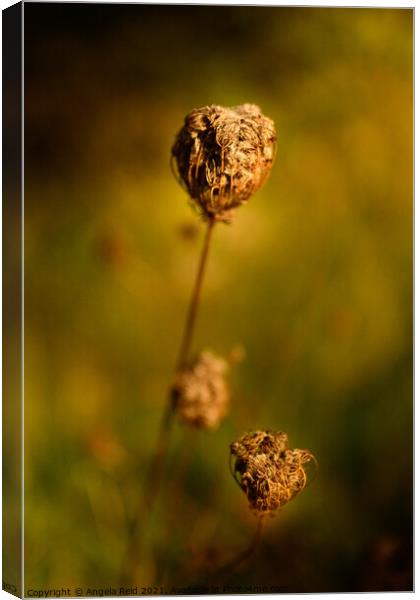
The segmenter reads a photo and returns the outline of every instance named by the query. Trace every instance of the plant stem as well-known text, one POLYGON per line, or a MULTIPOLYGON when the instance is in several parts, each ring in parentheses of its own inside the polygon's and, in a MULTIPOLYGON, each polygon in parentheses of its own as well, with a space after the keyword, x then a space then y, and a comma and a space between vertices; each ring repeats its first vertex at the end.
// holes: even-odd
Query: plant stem
MULTIPOLYGON (((166 456, 168 451, 175 413, 175 406, 170 393, 162 418, 155 450, 151 460, 146 478, 144 495, 130 528, 126 556, 121 575, 121 585, 129 585, 130 581, 124 578, 130 577, 138 557, 139 544, 138 540, 140 525, 142 520, 141 515, 146 512, 149 517, 157 498, 162 480, 166 456)), ((176 372, 187 364, 189 357, 202 287, 212 234, 215 223, 215 219, 209 219, 205 237, 199 261, 197 274, 192 292, 181 341, 179 353, 176 365, 176 372)))
POLYGON ((198 270, 191 298, 186 320, 179 353, 177 365, 177 370, 183 367, 187 361, 192 339, 197 313, 204 275, 209 249, 211 238, 215 223, 214 219, 209 220, 205 238, 201 253, 198 270))
MULTIPOLYGON (((203 281, 208 256, 211 237, 215 222, 214 220, 209 220, 206 233, 200 257, 198 269, 191 297, 183 332, 176 368, 176 372, 182 368, 187 364, 189 356, 203 281)), ((146 499, 147 508, 151 510, 157 495, 161 482, 166 454, 169 446, 169 440, 175 414, 175 407, 171 397, 169 397, 162 421, 155 453, 151 462, 148 479, 148 485, 146 485, 147 501, 146 499)))
POLYGON ((215 577, 219 576, 226 576, 233 572, 236 568, 240 565, 254 553, 258 546, 261 540, 263 531, 264 519, 264 515, 260 515, 258 518, 257 527, 255 534, 252 540, 250 545, 243 551, 235 557, 228 562, 217 571, 215 577))

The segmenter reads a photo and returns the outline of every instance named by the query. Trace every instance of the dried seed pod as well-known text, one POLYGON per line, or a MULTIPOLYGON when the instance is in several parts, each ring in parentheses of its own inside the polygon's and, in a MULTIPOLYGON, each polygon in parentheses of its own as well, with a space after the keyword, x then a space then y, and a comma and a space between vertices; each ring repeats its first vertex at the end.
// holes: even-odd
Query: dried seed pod
POLYGON ((231 217, 231 211, 248 200, 250 196, 262 186, 268 175, 275 156, 276 135, 274 122, 263 115, 259 107, 251 103, 230 108, 214 105, 207 106, 194 110, 186 116, 184 125, 178 134, 172 149, 172 155, 180 182, 184 184, 189 194, 206 218, 228 222, 231 217))
POLYGON ((177 412, 187 424, 200 428, 216 428, 227 412, 230 400, 230 393, 226 378, 228 362, 208 351, 199 354, 195 361, 177 373, 172 388, 172 396, 177 412))
POLYGON ((247 433, 230 446, 231 456, 234 460, 233 473, 240 486, 246 494, 251 508, 259 512, 273 512, 280 508, 295 497, 307 485, 307 475, 303 465, 315 460, 314 456, 307 450, 289 449, 288 438, 287 434, 283 432, 258 431, 251 433, 247 433))

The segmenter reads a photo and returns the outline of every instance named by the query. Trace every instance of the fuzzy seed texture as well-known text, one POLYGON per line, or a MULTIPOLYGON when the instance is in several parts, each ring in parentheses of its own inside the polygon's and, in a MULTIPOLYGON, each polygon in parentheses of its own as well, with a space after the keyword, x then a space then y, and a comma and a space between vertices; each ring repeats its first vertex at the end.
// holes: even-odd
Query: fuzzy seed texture
POLYGON ((231 444, 231 456, 234 460, 233 472, 240 486, 247 496, 251 509, 260 513, 273 512, 279 509, 295 497, 307 484, 307 476, 304 465, 316 460, 308 450, 289 449, 288 435, 283 432, 257 431, 243 435, 239 440, 231 444))
POLYGON ((245 104, 229 108, 216 105, 205 106, 194 110, 186 116, 184 124, 177 136, 172 149, 173 164, 179 179, 202 214, 207 219, 229 222, 232 217, 232 210, 245 203, 264 183, 270 171, 275 156, 276 134, 274 122, 263 115, 260 108, 253 104, 245 104))
POLYGON ((230 391, 226 379, 228 364, 224 359, 208 351, 200 353, 193 363, 179 371, 176 375, 172 388, 172 394, 177 412, 183 421, 187 424, 198 428, 211 429, 216 429, 228 411, 230 400, 230 391))

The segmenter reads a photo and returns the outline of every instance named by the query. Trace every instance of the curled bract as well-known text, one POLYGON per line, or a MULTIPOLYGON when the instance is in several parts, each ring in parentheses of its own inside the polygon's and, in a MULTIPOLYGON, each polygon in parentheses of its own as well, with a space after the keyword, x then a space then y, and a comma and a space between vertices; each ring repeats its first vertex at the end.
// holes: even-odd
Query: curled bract
POLYGON ((316 462, 312 453, 307 450, 290 449, 287 434, 283 432, 272 432, 267 430, 247 433, 231 444, 230 449, 233 461, 232 470, 235 477, 248 499, 251 508, 259 512, 274 512, 286 504, 305 488, 308 480, 305 465, 311 462, 316 462))
POLYGON ((184 124, 177 136, 172 149, 173 162, 179 179, 186 188, 190 196, 206 218, 228 222, 231 218, 233 209, 246 202, 252 194, 262 186, 270 171, 275 155, 276 135, 274 121, 263 115, 260 108, 253 104, 245 104, 229 108, 216 105, 205 106, 194 110, 186 116, 184 124))

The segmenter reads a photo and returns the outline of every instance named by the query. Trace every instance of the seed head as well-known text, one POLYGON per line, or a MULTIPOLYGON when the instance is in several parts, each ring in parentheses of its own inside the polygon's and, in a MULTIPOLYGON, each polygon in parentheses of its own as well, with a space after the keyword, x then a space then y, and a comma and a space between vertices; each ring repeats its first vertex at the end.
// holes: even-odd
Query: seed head
POLYGON ((216 105, 205 106, 194 110, 186 116, 184 125, 178 134, 172 149, 172 158, 179 180, 186 188, 190 196, 205 218, 229 222, 232 210, 247 201, 251 195, 261 187, 267 178, 274 159, 276 135, 274 122, 263 115, 260 108, 253 104, 244 104, 239 106, 228 108, 216 105))
POLYGON ((307 483, 307 475, 303 465, 315 460, 314 456, 307 450, 289 449, 288 438, 287 434, 283 432, 258 431, 251 433, 247 433, 230 446, 231 456, 234 460, 233 473, 240 486, 247 496, 251 508, 259 512, 273 512, 282 507, 304 489, 307 483))
POLYGON ((230 400, 230 393, 226 378, 228 363, 222 358, 208 351, 200 353, 193 363, 179 371, 176 375, 172 388, 172 397, 177 411, 185 423, 200 428, 216 428, 227 412, 230 400))

